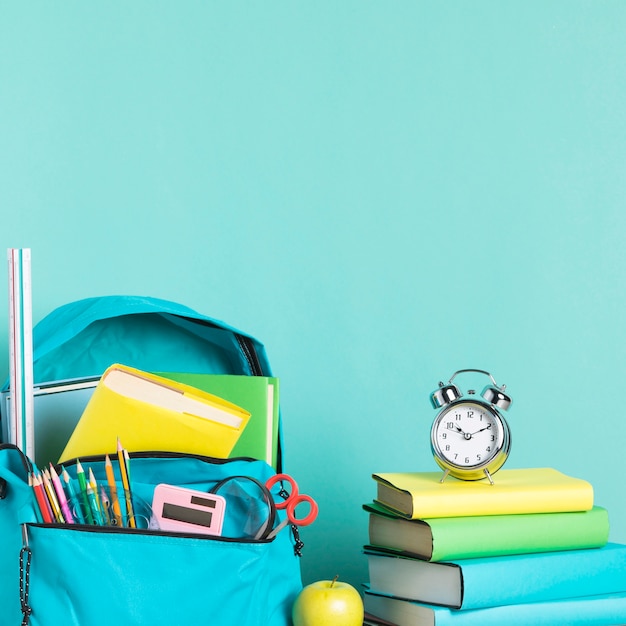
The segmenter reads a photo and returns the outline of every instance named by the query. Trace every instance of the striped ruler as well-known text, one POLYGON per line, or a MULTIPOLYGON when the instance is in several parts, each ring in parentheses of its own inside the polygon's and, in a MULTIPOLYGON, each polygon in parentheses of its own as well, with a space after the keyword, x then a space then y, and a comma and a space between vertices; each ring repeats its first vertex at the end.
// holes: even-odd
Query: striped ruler
POLYGON ((8 248, 9 277, 9 318, 10 384, 11 396, 9 421, 7 430, 9 441, 19 447, 29 458, 34 459, 33 370, 31 276, 31 250, 24 248, 8 248))

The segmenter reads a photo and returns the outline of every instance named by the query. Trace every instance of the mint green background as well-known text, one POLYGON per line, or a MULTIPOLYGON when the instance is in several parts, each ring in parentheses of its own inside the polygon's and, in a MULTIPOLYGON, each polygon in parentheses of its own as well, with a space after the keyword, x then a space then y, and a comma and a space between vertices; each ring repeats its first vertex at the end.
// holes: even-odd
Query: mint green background
MULTIPOLYGON (((155 296, 178 301, 254 334, 265 343, 274 371, 281 379, 287 468, 320 504, 320 516, 313 526, 303 529, 305 582, 336 575, 358 586, 367 576, 361 545, 367 540, 367 518, 360 505, 374 496, 373 472, 436 469, 429 450, 430 392, 460 368, 486 368, 510 391, 513 448, 508 467, 550 466, 593 482, 597 503, 609 508, 612 540, 626 542, 626 507, 622 482, 626 433, 622 394, 625 372, 626 181, 626 3, 613 1, 477 2, 216 2, 0 2, 0 248, 31 247, 34 322, 59 305, 89 296, 123 293, 155 296)), ((0 309, 2 367, 8 373, 8 304, 0 309)), ((6 272, 1 273, 0 290, 8 293, 6 272)))

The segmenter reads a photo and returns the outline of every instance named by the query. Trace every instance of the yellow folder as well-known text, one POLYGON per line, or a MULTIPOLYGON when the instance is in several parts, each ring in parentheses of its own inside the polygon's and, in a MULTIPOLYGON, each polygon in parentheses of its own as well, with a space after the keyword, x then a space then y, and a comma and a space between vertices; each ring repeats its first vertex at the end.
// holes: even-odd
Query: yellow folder
POLYGON ((191 386, 120 364, 114 364, 104 372, 80 418, 58 462, 74 458, 115 452, 118 437, 127 451, 169 451, 227 458, 251 417, 250 413, 235 404, 191 386))

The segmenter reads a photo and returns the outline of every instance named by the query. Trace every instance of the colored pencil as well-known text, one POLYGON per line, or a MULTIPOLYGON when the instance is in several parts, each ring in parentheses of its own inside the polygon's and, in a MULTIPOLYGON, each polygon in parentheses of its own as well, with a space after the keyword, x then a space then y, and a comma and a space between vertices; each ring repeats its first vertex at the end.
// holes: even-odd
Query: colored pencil
POLYGON ((64 523, 65 521, 52 483, 49 471, 45 467, 42 472, 44 489, 49 501, 55 518, 58 523, 64 523))
POLYGON ((77 477, 80 489, 81 499, 85 509, 85 516, 87 523, 92 524, 96 523, 93 516, 88 496, 87 495, 87 481, 85 475, 84 470, 79 460, 77 460, 77 477))
POLYGON ((75 523, 69 507, 66 495, 58 475, 53 465, 50 463, 50 474, 52 482, 65 522, 69 524, 73 524, 75 523))
POLYGON ((123 448, 118 437, 117 442, 117 452, 122 484, 124 489, 128 520, 128 526, 135 529, 136 526, 133 507, 129 473, 129 459, 128 452, 123 448))
POLYGON ((41 523, 43 520, 40 503, 37 499, 37 495, 34 489, 33 478, 33 474, 29 472, 28 478, 28 482, 29 486, 32 490, 32 494, 35 499, 35 512, 37 517, 37 521, 41 523))
POLYGON ((112 515, 111 522, 115 521, 115 525, 119 526, 123 525, 121 510, 117 492, 117 488, 112 464, 109 455, 106 455, 105 460, 105 469, 110 493, 110 497, 113 516, 112 515))
POLYGON ((61 477, 63 481, 66 485, 70 496, 70 500, 73 505, 73 515, 75 519, 78 523, 84 523, 85 519, 83 515, 81 510, 79 497, 75 489, 71 479, 66 469, 62 467, 61 477))
POLYGON ((55 521, 43 487, 37 475, 33 473, 31 480, 32 485, 36 500, 44 523, 52 523, 55 521))

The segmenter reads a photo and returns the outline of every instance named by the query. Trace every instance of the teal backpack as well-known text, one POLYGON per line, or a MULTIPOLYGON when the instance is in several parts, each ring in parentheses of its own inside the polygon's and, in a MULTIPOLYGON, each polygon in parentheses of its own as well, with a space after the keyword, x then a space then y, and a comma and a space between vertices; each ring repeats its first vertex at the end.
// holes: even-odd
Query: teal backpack
MULTIPOLYGON (((299 557, 302 546, 295 527, 285 529, 269 540, 244 537, 193 538, 155 530, 97 528, 40 523, 27 479, 33 462, 7 442, 0 444, 0 536, 4 537, 0 562, 0 624, 22 624, 33 626, 98 626, 113 623, 142 626, 170 626, 174 623, 263 626, 289 626, 292 602, 302 587, 299 557)), ((96 379, 115 361, 143 370, 272 376, 264 345, 250 335, 182 305, 157 298, 130 296, 105 296, 81 300, 56 308, 33 328, 33 370, 35 386, 60 381, 96 379)), ((147 497, 161 475, 171 484, 204 489, 232 474, 249 477, 262 483, 277 472, 267 463, 250 459, 215 459, 197 456, 138 453, 132 461, 147 497)), ((102 471, 103 458, 80 459, 91 464, 95 472, 102 471)), ((280 425, 278 468, 282 467, 282 429, 280 425)), ((0 403, 0 419, 6 420, 6 402, 0 403)), ((282 511, 275 512, 278 525, 282 511)), ((8 380, 2 393, 8 392, 8 380)))

